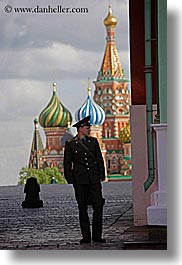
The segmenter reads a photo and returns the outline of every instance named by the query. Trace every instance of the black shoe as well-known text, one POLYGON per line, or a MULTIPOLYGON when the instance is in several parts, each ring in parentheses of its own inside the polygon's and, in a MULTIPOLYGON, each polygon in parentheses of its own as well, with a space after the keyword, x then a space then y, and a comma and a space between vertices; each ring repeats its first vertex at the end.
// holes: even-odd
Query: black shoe
POLYGON ((107 241, 103 238, 93 238, 92 241, 94 242, 105 243, 107 241))
POLYGON ((91 239, 83 238, 80 240, 80 244, 86 244, 91 243, 91 239))

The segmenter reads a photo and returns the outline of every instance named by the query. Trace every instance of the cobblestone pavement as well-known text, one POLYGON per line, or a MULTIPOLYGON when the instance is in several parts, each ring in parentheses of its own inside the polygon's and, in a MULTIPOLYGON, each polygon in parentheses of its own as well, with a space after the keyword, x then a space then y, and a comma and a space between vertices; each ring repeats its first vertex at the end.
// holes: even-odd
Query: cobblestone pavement
MULTIPOLYGON (((98 250, 107 249, 123 249, 123 234, 125 230, 132 226, 132 201, 131 182, 111 182, 107 183, 103 183, 103 194, 106 201, 104 208, 103 223, 103 236, 107 239, 105 244, 94 243, 83 245, 78 244, 81 237, 78 216, 78 211, 74 196, 72 185, 41 185, 41 190, 40 197, 44 203, 44 207, 37 209, 22 209, 21 204, 25 197, 23 192, 24 186, 0 186, 0 249, 18 250, 35 249, 82 249, 94 249, 98 250)), ((90 219, 92 214, 92 209, 89 208, 90 219)), ((128 239, 131 239, 132 235, 128 235, 128 239)))

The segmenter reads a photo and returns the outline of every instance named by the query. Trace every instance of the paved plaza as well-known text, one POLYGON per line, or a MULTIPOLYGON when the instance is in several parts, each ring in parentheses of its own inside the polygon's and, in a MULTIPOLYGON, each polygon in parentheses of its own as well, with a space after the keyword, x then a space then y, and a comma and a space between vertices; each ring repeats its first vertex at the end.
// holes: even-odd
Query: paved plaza
MULTIPOLYGON (((132 182, 127 181, 121 182, 107 182, 103 183, 103 195, 105 199, 105 203, 103 215, 103 236, 106 240, 106 243, 93 243, 81 245, 79 243, 81 236, 79 224, 77 204, 76 203, 72 186, 67 184, 63 185, 54 184, 46 185, 41 185, 41 190, 40 197, 44 203, 44 207, 36 209, 23 209, 21 205, 25 197, 24 191, 24 186, 0 186, 0 250, 110 250, 141 249, 166 250, 166 242, 154 241, 149 241, 149 232, 147 227, 134 227, 133 222, 132 191, 132 182)), ((89 211, 90 219, 92 219, 92 209, 89 205, 89 211)))
MULTIPOLYGON (((103 183, 103 194, 106 201, 104 208, 103 227, 103 235, 107 241, 105 244, 94 243, 83 245, 78 244, 81 237, 79 225, 77 205, 74 196, 72 185, 41 185, 41 190, 40 197, 44 203, 44 207, 37 209, 22 209, 21 204, 25 197, 23 192, 24 186, 0 186, 0 249, 23 249, 21 250, 30 249, 123 249, 122 236, 125 230, 132 226, 132 199, 131 182, 111 182, 109 183, 103 183)), ((92 216, 92 209, 89 207, 89 215, 92 216)))

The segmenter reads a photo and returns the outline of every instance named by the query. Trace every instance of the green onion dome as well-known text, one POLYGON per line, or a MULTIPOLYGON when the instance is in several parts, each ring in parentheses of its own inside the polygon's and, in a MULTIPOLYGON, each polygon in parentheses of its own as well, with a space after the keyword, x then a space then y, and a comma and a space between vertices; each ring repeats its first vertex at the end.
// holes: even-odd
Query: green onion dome
POLYGON ((72 122, 72 118, 71 114, 68 109, 67 110, 59 100, 56 94, 56 83, 53 83, 53 94, 51 99, 46 108, 40 113, 39 118, 39 122, 41 126, 45 128, 48 127, 66 127, 72 122))

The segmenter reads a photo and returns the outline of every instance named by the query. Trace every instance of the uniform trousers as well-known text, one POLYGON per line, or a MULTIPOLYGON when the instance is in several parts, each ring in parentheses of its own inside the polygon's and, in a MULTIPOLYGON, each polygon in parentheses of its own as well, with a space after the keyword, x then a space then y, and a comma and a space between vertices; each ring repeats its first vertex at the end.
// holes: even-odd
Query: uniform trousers
POLYGON ((102 197, 102 188, 101 183, 98 183, 94 184, 74 184, 75 195, 78 206, 79 213, 79 217, 81 232, 84 239, 86 239, 90 240, 91 238, 90 226, 90 222, 88 214, 88 204, 92 206, 93 210, 92 227, 92 238, 95 239, 101 238, 102 234, 102 214, 103 210, 104 200, 102 197))

